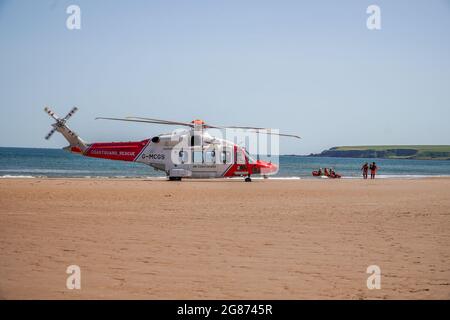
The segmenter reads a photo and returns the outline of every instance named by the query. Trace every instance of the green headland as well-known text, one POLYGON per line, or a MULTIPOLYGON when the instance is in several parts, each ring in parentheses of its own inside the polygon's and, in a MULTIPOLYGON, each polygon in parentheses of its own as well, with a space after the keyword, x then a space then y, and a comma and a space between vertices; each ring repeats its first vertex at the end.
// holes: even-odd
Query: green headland
POLYGON ((342 146, 334 147, 324 151, 319 154, 313 154, 310 156, 337 157, 362 158, 375 158, 398 159, 410 159, 433 160, 450 160, 450 145, 378 145, 376 146, 342 146))

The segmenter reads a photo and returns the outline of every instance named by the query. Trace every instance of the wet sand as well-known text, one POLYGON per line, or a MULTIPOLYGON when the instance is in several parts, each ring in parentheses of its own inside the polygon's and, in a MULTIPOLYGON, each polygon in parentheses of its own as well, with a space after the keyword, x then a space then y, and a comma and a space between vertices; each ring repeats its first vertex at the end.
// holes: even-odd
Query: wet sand
POLYGON ((175 182, 140 180, 49 179, 0 179, 0 298, 9 299, 329 299, 450 299, 450 178, 406 180, 312 180, 284 181, 258 180, 251 183, 212 180, 175 182), (66 289, 66 267, 77 264, 81 269, 81 290, 66 289), (381 269, 381 289, 369 290, 366 285, 368 265, 378 265, 381 269))

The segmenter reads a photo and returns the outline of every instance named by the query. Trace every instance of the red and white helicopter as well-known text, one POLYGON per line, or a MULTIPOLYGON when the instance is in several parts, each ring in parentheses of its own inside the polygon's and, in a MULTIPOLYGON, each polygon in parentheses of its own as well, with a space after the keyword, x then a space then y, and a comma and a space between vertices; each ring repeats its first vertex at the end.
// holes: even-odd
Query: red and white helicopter
POLYGON ((70 144, 64 150, 90 157, 143 163, 152 167, 157 170, 164 171, 170 180, 180 180, 184 178, 202 178, 245 177, 245 182, 250 182, 252 174, 259 174, 265 176, 276 173, 278 169, 276 165, 269 162, 253 159, 245 149, 232 142, 212 136, 206 131, 209 129, 241 129, 263 134, 301 138, 298 136, 271 132, 264 128, 244 127, 222 127, 210 125, 201 120, 195 120, 191 122, 181 122, 138 117, 116 118, 95 118, 99 119, 167 125, 187 127, 183 130, 176 130, 171 133, 163 134, 139 141, 125 142, 105 142, 87 143, 66 125, 67 120, 79 109, 75 107, 62 119, 46 106, 45 112, 56 121, 52 126, 53 128, 44 139, 48 139, 58 130, 70 144))

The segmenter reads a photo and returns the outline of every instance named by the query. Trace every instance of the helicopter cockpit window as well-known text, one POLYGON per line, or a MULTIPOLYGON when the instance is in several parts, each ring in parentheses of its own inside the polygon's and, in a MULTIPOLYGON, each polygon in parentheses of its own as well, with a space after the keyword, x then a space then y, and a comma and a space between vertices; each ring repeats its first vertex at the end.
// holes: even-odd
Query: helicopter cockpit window
POLYGON ((241 149, 237 149, 236 152, 236 163, 239 164, 244 164, 246 163, 245 158, 244 150, 241 149))
POLYGON ((244 149, 245 156, 247 157, 248 161, 248 162, 253 164, 256 163, 255 159, 253 159, 250 155, 247 150, 244 149))

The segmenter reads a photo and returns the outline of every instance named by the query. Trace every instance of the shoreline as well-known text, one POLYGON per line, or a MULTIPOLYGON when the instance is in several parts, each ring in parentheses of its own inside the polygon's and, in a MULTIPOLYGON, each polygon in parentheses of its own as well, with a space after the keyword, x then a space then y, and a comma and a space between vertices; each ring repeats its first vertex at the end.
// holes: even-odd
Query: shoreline
MULTIPOLYGON (((18 176, 8 175, 0 176, 0 180, 27 180, 31 179, 52 180, 58 179, 62 180, 66 179, 71 180, 125 180, 129 181, 136 180, 166 181, 168 177, 164 176, 131 177, 121 176, 72 176, 74 177, 69 176, 63 177, 57 176, 53 177, 47 176, 32 176, 22 175, 18 176)), ((261 180, 268 181, 280 181, 287 180, 285 181, 295 180, 312 181, 319 180, 317 181, 340 180, 365 180, 360 176, 345 176, 339 179, 330 179, 325 177, 321 178, 317 177, 290 176, 270 177, 266 178, 258 176, 253 176, 252 179, 257 181, 261 180)), ((411 180, 434 179, 450 179, 450 175, 415 175, 410 174, 406 175, 377 175, 375 180, 411 180)), ((233 177, 231 178, 223 178, 197 179, 185 178, 181 181, 203 181, 207 180, 216 181, 224 181, 243 180, 245 177, 233 177)), ((370 178, 366 180, 371 180, 370 178)))

